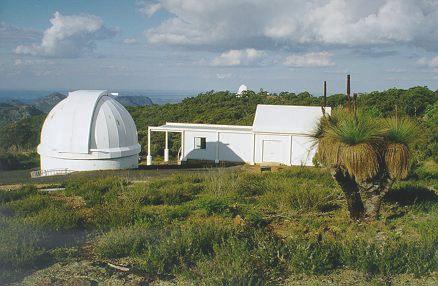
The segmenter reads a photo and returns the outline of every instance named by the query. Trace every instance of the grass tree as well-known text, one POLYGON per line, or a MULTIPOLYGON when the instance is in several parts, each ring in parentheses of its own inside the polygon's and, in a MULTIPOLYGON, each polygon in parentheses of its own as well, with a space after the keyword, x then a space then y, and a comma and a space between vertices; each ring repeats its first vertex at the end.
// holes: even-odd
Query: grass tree
POLYGON ((374 220, 379 216, 382 199, 395 181, 406 178, 408 174, 411 147, 418 133, 416 125, 407 119, 393 118, 383 119, 372 116, 368 113, 360 110, 352 112, 339 107, 332 114, 323 117, 313 135, 318 146, 317 153, 317 159, 323 165, 330 168, 332 176, 344 192, 351 218, 358 220, 374 220))

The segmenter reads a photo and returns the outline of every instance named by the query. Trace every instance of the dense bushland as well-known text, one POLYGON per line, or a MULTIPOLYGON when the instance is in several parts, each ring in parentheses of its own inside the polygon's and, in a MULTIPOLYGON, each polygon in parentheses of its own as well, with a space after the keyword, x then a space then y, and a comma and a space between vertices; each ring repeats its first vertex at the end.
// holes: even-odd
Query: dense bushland
POLYGON ((144 182, 130 182, 123 178, 113 177, 91 180, 74 178, 64 184, 67 189, 49 194, 29 187, 16 191, 0 191, 0 281, 18 281, 20 276, 58 261, 64 261, 88 259, 122 264, 143 275, 147 281, 162 279, 202 285, 266 285, 281 284, 289 278, 299 275, 327 275, 348 269, 390 281, 403 274, 425 277, 437 271, 438 263, 438 196, 430 188, 438 184, 434 179, 398 182, 383 200, 382 220, 368 224, 351 223, 341 192, 327 171, 321 168, 283 168, 277 172, 254 173, 245 169, 219 169, 196 173, 178 173, 162 178, 153 178, 144 182))

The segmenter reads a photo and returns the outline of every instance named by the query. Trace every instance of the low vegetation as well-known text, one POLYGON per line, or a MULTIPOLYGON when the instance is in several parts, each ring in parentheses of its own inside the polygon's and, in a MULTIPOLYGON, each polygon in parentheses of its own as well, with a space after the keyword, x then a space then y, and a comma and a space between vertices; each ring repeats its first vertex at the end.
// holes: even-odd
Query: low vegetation
POLYGON ((207 172, 178 173, 141 182, 130 182, 127 178, 109 177, 94 180, 74 178, 65 183, 65 191, 45 192, 29 187, 14 191, 0 191, 0 280, 4 283, 16 281, 38 269, 45 268, 57 262, 67 264, 71 261, 92 261, 124 265, 148 282, 166 280, 170 282, 200 285, 293 285, 298 277, 311 281, 316 277, 340 277, 350 270, 366 281, 378 281, 385 283, 403 280, 413 284, 436 274, 438 263, 438 236, 435 230, 438 226, 438 196, 432 188, 438 184, 435 178, 411 179, 395 184, 384 198, 381 220, 365 224, 351 221, 340 189, 326 169, 294 167, 281 169, 277 172, 256 173, 250 168, 214 169, 207 172))

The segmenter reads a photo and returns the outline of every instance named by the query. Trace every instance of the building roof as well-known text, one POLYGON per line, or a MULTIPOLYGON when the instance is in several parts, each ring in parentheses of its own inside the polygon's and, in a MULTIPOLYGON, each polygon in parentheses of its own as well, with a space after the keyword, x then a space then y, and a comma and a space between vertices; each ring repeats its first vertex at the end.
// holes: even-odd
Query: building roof
POLYGON ((173 132, 190 131, 229 131, 248 132, 252 132, 252 126, 232 125, 205 124, 182 123, 166 122, 167 124, 156 127, 151 127, 153 131, 169 131, 173 132))
MULTIPOLYGON (((257 105, 256 113, 253 125, 253 132, 285 133, 308 134, 314 130, 318 121, 323 114, 320 106, 297 106, 275 105, 257 105)), ((327 107, 325 112, 330 113, 331 111, 330 107, 327 107)))
POLYGON ((41 137, 41 142, 38 148, 39 154, 60 158, 87 159, 113 158, 126 156, 137 154, 140 150, 140 146, 138 142, 136 126, 132 118, 128 112, 122 105, 112 98, 111 94, 104 90, 80 90, 78 91, 70 92, 68 97, 57 104, 48 114, 42 128, 41 137))

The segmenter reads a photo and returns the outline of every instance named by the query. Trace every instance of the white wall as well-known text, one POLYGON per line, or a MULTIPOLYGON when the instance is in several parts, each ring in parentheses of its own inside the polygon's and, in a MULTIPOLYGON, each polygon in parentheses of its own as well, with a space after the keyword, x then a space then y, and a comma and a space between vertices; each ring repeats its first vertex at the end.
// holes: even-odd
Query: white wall
POLYGON ((248 133, 212 131, 184 131, 184 159, 208 160, 213 161, 218 157, 219 161, 238 162, 245 162, 250 163, 252 160, 252 135, 248 133), (195 149, 195 137, 206 137, 206 150, 199 149, 195 149), (218 156, 216 154, 216 150, 218 147, 218 156))
POLYGON ((202 131, 184 131, 184 147, 183 160, 191 159, 202 160, 215 160, 216 154, 217 131, 210 131, 206 132, 202 131), (205 137, 207 146, 205 150, 199 149, 194 149, 195 143, 195 137, 205 137))
POLYGON ((286 165, 290 165, 290 144, 291 136, 287 135, 261 134, 255 134, 255 163, 280 163, 286 165))
POLYGON ((292 165, 298 165, 313 166, 313 164, 312 160, 316 152, 316 149, 311 138, 303 136, 293 136, 292 147, 292 165))
MULTIPOLYGON (((250 133, 228 132, 220 131, 184 131, 184 160, 192 159, 214 161, 218 158, 219 161, 238 162, 243 162, 251 164, 253 161, 253 135, 250 133), (206 149, 195 149, 195 137, 202 137, 206 138, 206 149), (216 150, 218 147, 218 155, 216 150)), ((265 163, 278 163, 286 165, 300 165, 313 166, 312 160, 315 154, 315 149, 310 138, 304 136, 292 135, 260 134, 254 134, 254 146, 255 150, 254 157, 254 162, 258 164, 265 163)))
POLYGON ((220 133, 219 136, 220 140, 219 149, 219 160, 221 161, 240 162, 244 162, 248 163, 252 162, 252 134, 244 133, 220 133))
POLYGON ((42 155, 41 158, 41 170, 66 169, 76 171, 106 170, 119 169, 133 169, 138 167, 138 154, 127 157, 123 157, 110 159, 92 160, 83 160, 67 159, 51 157, 42 155))

